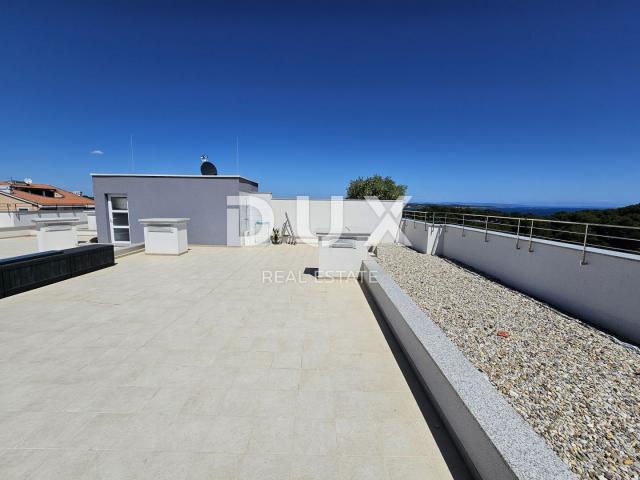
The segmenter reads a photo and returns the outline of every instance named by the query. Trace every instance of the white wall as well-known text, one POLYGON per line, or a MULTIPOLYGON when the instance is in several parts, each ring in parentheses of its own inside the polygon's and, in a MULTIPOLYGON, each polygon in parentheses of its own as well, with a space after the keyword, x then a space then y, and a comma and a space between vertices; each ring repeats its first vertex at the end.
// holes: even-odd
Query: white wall
MULTIPOLYGON (((534 239, 531 253, 528 248, 528 239, 520 239, 520 248, 516 249, 516 239, 514 235, 488 231, 487 242, 483 230, 466 228, 462 237, 462 228, 457 226, 447 226, 446 231, 442 232, 436 249, 438 254, 464 264, 495 278, 505 284, 537 298, 635 343, 640 343, 640 256, 624 254, 598 249, 588 249, 585 265, 581 265, 582 248, 571 244, 534 239)), ((417 229, 413 230, 413 221, 409 219, 404 228, 408 240, 412 238, 421 252, 423 243, 418 237, 426 238, 423 222, 415 222, 417 229)))
MULTIPOLYGON (((298 212, 298 205, 296 199, 280 199, 272 198, 271 203, 273 210, 275 227, 281 228, 285 220, 285 212, 287 213, 292 224, 297 237, 314 241, 316 239, 315 232, 328 232, 331 225, 331 203, 330 199, 322 200, 310 199, 308 203, 309 207, 309 227, 310 233, 305 229, 306 222, 302 219, 304 212, 298 212)), ((342 221, 338 228, 340 231, 356 233, 372 233, 382 220, 365 200, 346 200, 341 201, 342 209, 342 221)), ((382 242, 395 242, 397 231, 384 235, 382 242)), ((393 201, 384 201, 380 203, 388 210, 392 207, 393 201)), ((396 231, 400 222, 400 217, 393 218, 396 231)))
POLYGON ((0 212, 0 228, 23 226, 33 227, 33 220, 37 219, 60 218, 78 218, 81 223, 87 223, 86 212, 82 210, 70 210, 56 210, 48 211, 44 210, 20 213, 14 212, 0 212))
POLYGON ((426 224, 423 222, 419 222, 412 220, 403 220, 401 225, 404 238, 403 243, 422 253, 427 253, 433 255, 440 255, 442 252, 442 242, 440 241, 442 234, 442 227, 439 225, 426 224))

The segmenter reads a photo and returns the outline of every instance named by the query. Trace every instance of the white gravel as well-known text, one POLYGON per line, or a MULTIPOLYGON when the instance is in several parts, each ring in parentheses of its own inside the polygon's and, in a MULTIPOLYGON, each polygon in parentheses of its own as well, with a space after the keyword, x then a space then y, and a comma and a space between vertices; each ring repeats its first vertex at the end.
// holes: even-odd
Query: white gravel
POLYGON ((441 258, 418 253, 400 245, 378 246, 378 262, 464 353, 475 366, 486 374, 494 385, 579 477, 593 479, 640 479, 640 354, 637 349, 622 345, 608 336, 533 299, 441 258), (498 336, 499 331, 508 332, 508 337, 498 336))

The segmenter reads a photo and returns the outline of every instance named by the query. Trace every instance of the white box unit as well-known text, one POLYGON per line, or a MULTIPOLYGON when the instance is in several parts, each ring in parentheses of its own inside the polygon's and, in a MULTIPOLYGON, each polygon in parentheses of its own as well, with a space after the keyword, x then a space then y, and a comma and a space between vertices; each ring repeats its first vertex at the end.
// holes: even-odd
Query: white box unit
POLYGON ((318 277, 341 278, 358 278, 361 269, 362 263, 368 256, 368 248, 366 244, 369 235, 340 236, 328 235, 319 236, 319 262, 318 277))
POLYGON ((80 221, 76 218, 54 218, 50 219, 44 219, 32 220, 36 227, 37 231, 38 251, 61 250, 76 247, 78 243, 77 230, 76 224, 80 221))
POLYGON ((90 211, 92 212, 86 212, 87 224, 87 229, 95 232, 97 229, 96 219, 96 215, 95 211, 90 211))
POLYGON ((188 251, 187 224, 189 218, 149 218, 147 219, 140 219, 139 222, 144 225, 145 253, 149 254, 172 255, 180 255, 188 251))

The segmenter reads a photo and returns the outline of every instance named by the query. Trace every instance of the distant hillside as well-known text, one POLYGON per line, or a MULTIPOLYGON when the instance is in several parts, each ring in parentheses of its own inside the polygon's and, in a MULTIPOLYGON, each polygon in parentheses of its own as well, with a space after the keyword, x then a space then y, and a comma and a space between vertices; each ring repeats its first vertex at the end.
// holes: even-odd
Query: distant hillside
MULTIPOLYGON (((551 223, 535 222, 534 236, 577 243, 582 243, 584 231, 584 227, 580 225, 565 225, 553 221, 562 221, 630 227, 640 227, 640 203, 632 205, 620 208, 598 209, 590 209, 556 212, 545 215, 538 212, 534 213, 513 211, 513 207, 503 210, 496 206, 482 207, 455 205, 429 204, 409 204, 406 210, 416 210, 430 213, 437 212, 451 214, 448 220, 458 224, 462 214, 471 215, 508 216, 528 219, 533 218, 549 219, 551 223)), ((590 226, 588 242, 591 245, 636 252, 640 252, 640 230, 590 226)), ((517 222, 505 220, 490 220, 490 229, 515 233, 517 222)), ((466 221, 468 225, 482 227, 483 220, 478 219, 473 225, 473 217, 467 217, 466 221)), ((520 233, 525 233, 524 226, 520 233)))
POLYGON ((640 203, 620 208, 591 210, 581 210, 570 212, 559 212, 552 215, 550 217, 558 220, 605 224, 629 226, 636 226, 640 227, 640 203))

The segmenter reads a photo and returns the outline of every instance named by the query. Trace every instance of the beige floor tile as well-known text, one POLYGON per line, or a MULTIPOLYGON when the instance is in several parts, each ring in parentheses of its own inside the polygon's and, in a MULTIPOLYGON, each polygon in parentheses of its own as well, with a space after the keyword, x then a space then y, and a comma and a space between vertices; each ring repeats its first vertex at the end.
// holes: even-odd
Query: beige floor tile
MULTIPOLYGON (((339 456, 339 480, 389 480, 385 463, 382 457, 376 456, 339 456)), ((429 480, 427 476, 424 480, 429 480)))
POLYGON ((154 453, 149 453, 144 457, 143 464, 137 474, 136 478, 142 480, 185 480, 193 463, 193 453, 180 453, 156 452, 154 453))
POLYGON ((433 461, 433 459, 428 457, 399 457, 395 458, 387 458, 386 462, 390 480, 422 480, 426 479, 433 480, 450 480, 452 477, 448 469, 443 465, 433 461))
POLYGON ((153 396, 142 406, 142 411, 147 412, 170 413, 177 413, 181 412, 187 402, 193 398, 197 394, 196 391, 185 387, 158 387, 153 396))
POLYGON ((381 455, 383 452, 383 446, 377 430, 377 423, 368 419, 356 418, 340 418, 336 420, 336 429, 339 455, 355 455, 368 456, 381 455))
POLYGON ((187 475, 187 480, 237 480, 238 472, 239 457, 231 455, 211 454, 201 454, 193 454, 192 464, 187 475))
POLYGON ((268 417, 287 416, 291 416, 295 415, 295 411, 297 399, 297 391, 291 390, 264 390, 256 393, 257 404, 254 412, 256 416, 268 417))
POLYGON ((203 444, 202 451, 215 453, 230 454, 242 454, 246 453, 253 432, 254 418, 250 417, 240 417, 220 416, 215 418, 208 432, 203 444))
POLYGON ((334 456, 305 456, 297 455, 292 457, 291 465, 290 480, 334 480, 338 478, 338 473, 339 469, 338 462, 338 457, 334 456))
POLYGON ((298 393, 297 397, 295 413, 297 417, 310 419, 314 418, 321 419, 335 419, 335 396, 333 392, 325 391, 309 391, 305 390, 298 393))
POLYGON ((136 416, 132 414, 108 414, 97 414, 90 419, 86 424, 81 427, 77 434, 70 438, 67 443, 67 447, 73 448, 96 449, 107 449, 112 448, 121 443, 127 433, 134 423, 132 423, 136 416))
MULTIPOLYGON (((224 388, 217 388, 203 386, 187 392, 188 394, 181 407, 181 413, 193 415, 217 415, 223 412, 221 406, 227 392, 224 388)), ((158 410, 163 404, 159 402, 158 410)), ((179 400, 182 397, 175 397, 179 400)))
POLYGON ((0 477, 4 480, 23 480, 28 478, 40 465, 50 453, 48 450, 15 449, 17 450, 7 450, 0 453, 0 477))
POLYGON ((65 447, 72 438, 93 418, 93 414, 83 413, 50 413, 37 425, 39 426, 27 436, 18 444, 17 448, 60 448, 65 447))
POLYGON ((111 386, 101 390, 94 398, 88 408, 89 411, 108 413, 135 413, 141 411, 147 402, 154 396, 158 389, 157 387, 118 386, 111 386))
POLYGON ((383 454, 386 456, 417 456, 426 455, 429 451, 429 443, 430 433, 424 423, 413 420, 397 419, 385 419, 377 422, 377 434, 382 444, 383 454))
POLYGON ((137 480, 143 474, 146 462, 148 458, 148 453, 137 451, 98 451, 93 462, 89 465, 85 474, 82 478, 97 480, 137 480))
POLYGON ((336 428, 334 420, 308 419, 296 418, 294 425, 294 444, 293 453, 299 455, 335 455, 337 452, 336 428))
POLYGON ((230 389, 224 393, 219 406, 219 412, 221 415, 234 416, 248 416, 252 417, 257 415, 260 399, 258 395, 260 392, 244 389, 230 389))
POLYGON ((286 390, 298 390, 301 376, 301 369, 277 368, 271 368, 267 375, 267 389, 286 390))
POLYGON ((253 428, 251 440, 247 451, 252 454, 290 454, 293 448, 294 417, 260 417, 253 420, 253 428))
POLYGON ((332 371, 327 369, 305 369, 301 371, 300 390, 303 391, 333 391, 334 389, 332 382, 332 371))
POLYGON ((48 455, 30 477, 30 480, 62 480, 77 479, 86 477, 88 473, 93 467, 98 458, 98 453, 85 450, 48 450, 48 455))
POLYGON ((290 466, 291 461, 288 455, 246 455, 240 458, 238 476, 238 480, 280 480, 289 478, 290 466))
POLYGON ((15 447, 22 442, 30 435, 44 424, 49 416, 49 413, 39 412, 9 412, 0 414, 0 449, 6 449, 15 447))

